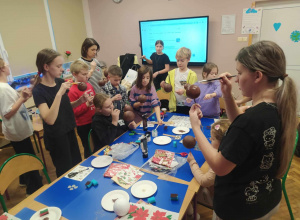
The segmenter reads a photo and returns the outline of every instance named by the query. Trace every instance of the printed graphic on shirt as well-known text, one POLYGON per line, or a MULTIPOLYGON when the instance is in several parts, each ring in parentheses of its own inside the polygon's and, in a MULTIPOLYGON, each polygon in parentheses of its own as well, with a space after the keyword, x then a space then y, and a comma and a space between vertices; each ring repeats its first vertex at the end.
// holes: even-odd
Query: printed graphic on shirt
POLYGON ((264 144, 266 149, 269 149, 273 147, 275 142, 276 129, 273 127, 270 128, 264 131, 263 137, 264 139, 264 144))
POLYGON ((25 121, 29 120, 29 118, 27 110, 25 106, 23 104, 22 107, 21 107, 19 112, 22 117, 24 120, 25 121))
POLYGON ((260 191, 259 188, 260 186, 260 189, 264 188, 270 192, 273 191, 273 187, 272 182, 273 184, 274 179, 272 179, 270 180, 268 175, 265 175, 259 180, 254 181, 250 182, 250 186, 245 188, 245 191, 246 201, 250 203, 254 202, 257 200, 257 196, 256 196, 259 192, 260 191))
POLYGON ((245 195, 247 196, 246 201, 251 202, 253 202, 257 200, 257 196, 256 196, 259 191, 258 187, 253 180, 250 184, 250 186, 245 188, 245 195))
POLYGON ((266 170, 266 169, 270 169, 270 168, 272 165, 274 160, 274 156, 273 152, 269 153, 268 155, 264 155, 261 162, 260 168, 266 170))

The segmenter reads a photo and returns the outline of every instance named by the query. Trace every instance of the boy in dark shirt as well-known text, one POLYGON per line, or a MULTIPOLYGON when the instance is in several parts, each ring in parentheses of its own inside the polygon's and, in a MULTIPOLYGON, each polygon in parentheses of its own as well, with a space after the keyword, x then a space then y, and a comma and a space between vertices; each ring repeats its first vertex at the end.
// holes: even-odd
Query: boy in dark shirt
POLYGON ((92 133, 95 146, 95 151, 100 150, 103 146, 111 144, 114 140, 129 129, 133 129, 136 128, 136 124, 133 120, 127 126, 122 118, 122 114, 120 115, 120 109, 115 109, 111 98, 107 95, 99 93, 95 96, 93 101, 96 109, 96 112, 93 118, 92 123, 92 133))

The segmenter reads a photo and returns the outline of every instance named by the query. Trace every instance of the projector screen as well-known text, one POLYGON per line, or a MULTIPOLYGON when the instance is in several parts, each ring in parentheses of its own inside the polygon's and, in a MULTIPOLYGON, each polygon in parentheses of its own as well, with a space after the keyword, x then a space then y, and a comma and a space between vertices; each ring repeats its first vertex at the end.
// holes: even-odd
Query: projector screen
MULTIPOLYGON (((157 40, 161 40, 164 42, 164 46, 163 53, 168 55, 172 65, 176 65, 176 60, 175 56, 178 49, 182 47, 186 47, 190 49, 192 54, 190 60, 189 65, 198 66, 204 65, 207 61, 208 32, 208 28, 209 16, 203 16, 201 17, 177 18, 169 19, 153 20, 139 21, 140 34, 141 50, 141 54, 146 56, 149 60, 152 53, 156 52, 155 47, 155 43, 157 40)), ((145 60, 143 60, 143 64, 147 64, 145 60)))

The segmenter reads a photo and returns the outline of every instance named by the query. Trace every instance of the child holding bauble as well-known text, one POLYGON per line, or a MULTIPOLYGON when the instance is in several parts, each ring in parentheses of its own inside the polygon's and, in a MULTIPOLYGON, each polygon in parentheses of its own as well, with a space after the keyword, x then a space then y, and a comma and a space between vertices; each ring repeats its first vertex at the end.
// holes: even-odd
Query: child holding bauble
MULTIPOLYGON (((6 139, 10 140, 11 143, 16 153, 17 154, 24 153, 35 154, 30 137, 33 133, 33 129, 28 112, 24 104, 32 95, 31 90, 27 87, 22 90, 20 96, 7 82, 7 77, 11 74, 7 63, 1 58, 0 59, 0 115, 2 119, 2 130, 4 135, 6 139)), ((31 194, 42 186, 42 179, 38 171, 32 171, 27 173, 20 176, 20 184, 26 184, 26 194, 31 194)))
POLYGON ((90 152, 88 144, 88 135, 91 128, 92 118, 95 113, 95 107, 93 104, 93 99, 95 95, 95 92, 92 85, 87 82, 88 78, 88 71, 89 67, 86 63, 80 60, 76 60, 70 65, 70 70, 74 77, 76 82, 81 82, 86 83, 87 87, 86 91, 82 91, 78 89, 78 84, 74 84, 70 89, 68 95, 71 102, 78 100, 82 95, 87 95, 87 102, 83 103, 75 108, 73 108, 76 123, 77 127, 77 132, 81 140, 84 150, 84 157, 86 158, 90 156, 90 152))
POLYGON ((153 65, 153 80, 156 90, 160 89, 160 83, 164 80, 166 79, 168 71, 169 71, 170 63, 169 56, 163 53, 164 46, 164 42, 162 40, 158 40, 155 42, 155 46, 156 52, 151 55, 150 58, 151 59, 147 59, 145 55, 142 56, 142 59, 146 60, 147 63, 153 65))
POLYGON ((187 67, 191 57, 191 50, 187 48, 183 47, 177 51, 176 56, 177 64, 178 68, 175 69, 168 72, 168 75, 166 79, 166 82, 164 81, 161 82, 161 87, 164 92, 164 84, 166 83, 171 84, 172 88, 172 89, 169 102, 169 110, 172 112, 180 113, 188 115, 190 107, 184 105, 186 99, 186 95, 185 91, 184 86, 187 83, 192 85, 193 84, 198 81, 197 80, 197 76, 195 72, 191 70, 187 67))
MULTIPOLYGON (((216 175, 214 171, 209 167, 208 171, 204 173, 199 167, 199 166, 191 153, 188 154, 187 160, 190 166, 190 168, 194 176, 197 181, 201 186, 199 191, 197 195, 197 200, 202 204, 208 207, 213 207, 214 185, 216 175)), ((217 151, 221 142, 222 139, 225 135, 230 125, 230 124, 229 120, 218 120, 218 121, 212 124, 211 127, 211 147, 215 149, 217 151)), ((193 213, 193 208, 191 204, 190 204, 187 211, 188 215, 192 215, 193 213)))
POLYGON ((137 75, 136 85, 133 86, 130 93, 130 97, 129 98, 133 107, 135 111, 136 117, 135 121, 137 122, 141 121, 141 116, 145 114, 151 115, 150 114, 152 113, 152 109, 153 107, 156 114, 158 124, 162 125, 162 121, 160 117, 160 103, 155 89, 153 85, 152 84, 153 77, 152 70, 147 66, 142 66, 138 71, 138 77, 137 75), (146 99, 144 103, 139 102, 138 99, 140 95, 145 95, 146 99))
POLYGON ((102 93, 97 93, 93 100, 96 110, 96 112, 93 118, 92 123, 92 131, 95 148, 94 151, 101 149, 104 145, 109 145, 118 137, 129 129, 135 129, 137 124, 133 121, 128 124, 126 124, 122 118, 122 111, 120 116, 120 110, 115 109, 111 98, 107 95, 102 93))
POLYGON ((108 71, 108 75, 107 77, 108 81, 102 88, 104 92, 105 93, 111 97, 115 109, 119 109, 121 111, 124 109, 125 105, 128 101, 128 97, 126 88, 122 85, 120 83, 122 79, 123 74, 122 70, 119 66, 115 65, 113 65, 109 67, 108 71))
POLYGON ((44 136, 44 141, 46 149, 49 150, 53 163, 56 168, 57 178, 76 165, 82 160, 81 157, 75 131, 76 124, 73 109, 82 104, 88 101, 86 95, 82 95, 78 100, 71 102, 66 92, 71 86, 71 82, 66 82, 60 78, 63 71, 62 66, 64 62, 63 58, 59 53, 52 49, 42 49, 37 55, 36 64, 38 71, 35 81, 33 91, 32 91, 35 104, 38 109, 43 120, 44 136))
MULTIPOLYGON (((203 114, 203 117, 212 118, 219 118, 220 116, 220 106, 219 99, 222 95, 220 83, 219 81, 215 80, 216 81, 206 82, 196 82, 194 85, 198 86, 200 88, 201 92, 200 96, 194 100, 189 98, 186 99, 185 105, 190 107, 191 106, 196 102, 197 103, 201 106, 201 110, 203 114)), ((202 75, 204 80, 208 80, 216 78, 218 74, 218 68, 216 64, 212 63, 206 63, 203 68, 203 70, 202 75)))

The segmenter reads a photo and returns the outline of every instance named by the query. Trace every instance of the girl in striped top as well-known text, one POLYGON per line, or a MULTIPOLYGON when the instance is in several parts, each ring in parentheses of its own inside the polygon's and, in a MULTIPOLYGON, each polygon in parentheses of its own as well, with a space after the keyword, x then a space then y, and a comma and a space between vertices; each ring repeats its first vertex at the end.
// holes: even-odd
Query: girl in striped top
POLYGON ((152 83, 153 79, 153 77, 152 70, 147 66, 142 66, 138 71, 138 77, 137 75, 136 85, 133 86, 130 93, 130 97, 129 98, 133 107, 134 108, 136 117, 135 120, 136 123, 140 121, 141 121, 141 116, 145 114, 151 115, 152 109, 153 108, 156 114, 157 120, 160 125, 162 124, 162 121, 160 117, 160 104, 155 88, 152 83), (145 95, 147 100, 143 103, 139 102, 138 99, 140 95, 145 95))

